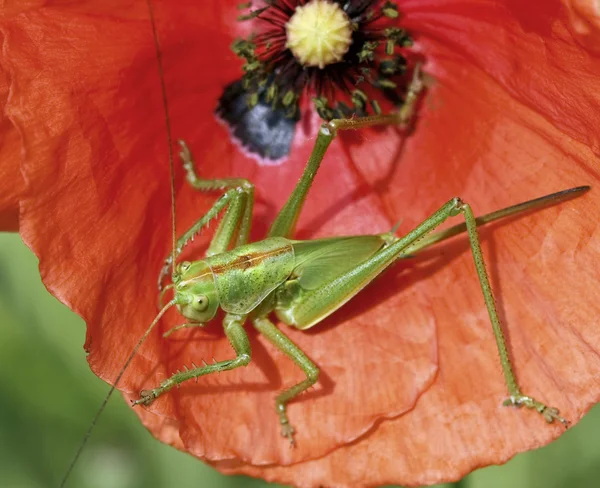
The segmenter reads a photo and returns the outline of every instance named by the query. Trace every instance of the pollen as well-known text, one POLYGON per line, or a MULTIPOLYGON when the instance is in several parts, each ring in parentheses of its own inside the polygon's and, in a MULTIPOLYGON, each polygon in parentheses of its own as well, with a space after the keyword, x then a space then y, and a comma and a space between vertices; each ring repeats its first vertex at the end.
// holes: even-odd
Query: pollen
POLYGON ((286 25, 286 31, 287 39, 286 46, 303 66, 323 68, 328 65, 340 62, 348 51, 352 42, 352 27, 351 20, 338 4, 325 0, 313 0, 302 6, 298 6, 286 25))

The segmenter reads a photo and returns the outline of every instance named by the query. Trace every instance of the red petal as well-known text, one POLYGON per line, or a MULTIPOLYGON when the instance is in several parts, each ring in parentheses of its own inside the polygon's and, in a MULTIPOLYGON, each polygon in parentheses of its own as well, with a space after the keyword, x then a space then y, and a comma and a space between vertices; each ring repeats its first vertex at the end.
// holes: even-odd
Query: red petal
MULTIPOLYGON (((391 271, 313 333, 288 332, 324 370, 319 389, 290 406, 290 415, 299 433, 299 448, 291 452, 279 438, 273 407, 274 392, 302 378, 298 370, 253 335, 254 361, 251 367, 188 384, 137 413, 158 438, 211 460, 223 471, 247 473, 300 486, 398 483, 415 484, 454 479, 477 466, 504 461, 514 453, 546 443, 561 433, 561 427, 544 425, 539 415, 500 407, 505 391, 493 339, 464 239, 407 267, 391 271), (397 417, 374 428, 375 420, 397 417), (404 414, 435 379, 410 412, 404 414)), ((55 9, 28 12, 3 29, 16 71, 8 112, 24 135, 25 155, 23 169, 34 196, 22 201, 22 234, 40 257, 41 272, 48 288, 87 320, 90 365, 101 376, 112 381, 154 314, 156 273, 169 248, 168 176, 159 83, 147 15, 141 2, 105 17, 55 9)), ((593 162, 597 147, 599 61, 574 41, 566 12, 559 5, 527 9, 512 3, 439 1, 402 3, 406 21, 428 61, 426 68, 436 79, 419 114, 416 132, 403 146, 393 130, 365 133, 332 148, 316 181, 301 222, 301 237, 385 231, 401 216, 405 231, 455 194, 464 197, 479 213, 571 186, 599 181, 593 162)), ((519 379, 525 391, 560 407, 570 420, 577 421, 598 398, 600 337, 589 318, 597 316, 598 246, 595 221, 584 217, 598 213, 600 199, 595 190, 583 198, 486 231, 486 250, 510 340, 519 379)), ((239 75, 239 66, 228 49, 230 2, 206 3, 197 18, 182 9, 157 8, 174 135, 190 142, 203 177, 233 175, 251 178, 259 188, 256 234, 259 238, 293 186, 310 150, 310 134, 298 133, 292 159, 282 167, 260 167, 240 154, 211 115, 222 86, 239 75)), ((120 384, 131 397, 191 361, 231 358, 231 350, 215 323, 209 330, 182 334, 170 342, 152 334, 120 384)), ((185 188, 178 168, 178 227, 183 230, 214 201, 185 188)))
MULTIPOLYGON (((0 120, 0 162, 0 216, 0 231, 11 231, 18 230, 19 224, 19 198, 24 189, 24 184, 19 168, 21 145, 20 138, 17 130, 8 117, 6 117, 3 110, 0 120)), ((0 66, 0 105, 4 107, 10 95, 10 75, 3 62, 0 66)))

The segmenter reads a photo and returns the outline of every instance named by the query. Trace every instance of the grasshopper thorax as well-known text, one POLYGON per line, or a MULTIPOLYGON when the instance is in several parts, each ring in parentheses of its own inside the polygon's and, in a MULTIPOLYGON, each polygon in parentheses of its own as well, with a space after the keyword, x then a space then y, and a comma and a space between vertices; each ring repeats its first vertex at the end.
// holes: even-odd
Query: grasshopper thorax
POLYGON ((181 314, 192 321, 198 323, 204 323, 210 321, 216 314, 219 304, 218 292, 216 288, 213 274, 209 266, 204 261, 186 262, 179 263, 173 276, 175 302, 181 314))

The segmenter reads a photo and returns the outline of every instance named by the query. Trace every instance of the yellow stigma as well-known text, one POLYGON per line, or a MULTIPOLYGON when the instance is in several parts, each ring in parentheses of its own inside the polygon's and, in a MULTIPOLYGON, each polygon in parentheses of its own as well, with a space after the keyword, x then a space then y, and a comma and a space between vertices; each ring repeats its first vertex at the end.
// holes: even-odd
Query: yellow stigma
POLYGON ((352 31, 351 22, 347 15, 337 3, 332 3, 326 0, 313 0, 303 6, 298 6, 286 26, 287 41, 286 46, 303 66, 318 66, 321 70, 327 65, 340 62, 348 50, 352 42, 352 31))

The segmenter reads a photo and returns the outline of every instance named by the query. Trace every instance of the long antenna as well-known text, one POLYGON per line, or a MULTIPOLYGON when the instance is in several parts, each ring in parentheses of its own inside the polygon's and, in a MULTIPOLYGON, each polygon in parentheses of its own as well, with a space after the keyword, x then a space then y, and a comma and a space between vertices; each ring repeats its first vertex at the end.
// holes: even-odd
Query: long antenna
MULTIPOLYGON (((167 94, 162 63, 162 54, 159 41, 153 8, 151 0, 147 0, 147 4, 154 43, 161 89, 162 100, 165 116, 168 150, 170 179, 171 201, 172 229, 172 269, 174 274, 176 267, 175 259, 176 241, 176 215, 174 161, 172 145, 171 128, 167 94)), ((99 409, 93 419, 69 467, 60 484, 60 488, 64 487, 86 444, 102 413, 124 374, 141 346, 147 338, 155 326, 170 307, 176 304, 176 300, 174 298, 162 308, 138 342, 129 356, 104 399, 99 409)))
POLYGON ((158 70, 161 86, 161 92, 165 119, 168 149, 170 177, 171 199, 172 231, 172 256, 171 260, 173 273, 175 273, 176 267, 176 215, 175 188, 174 161, 172 145, 171 127, 168 101, 163 68, 162 63, 162 54, 151 0, 147 0, 147 3, 154 41, 158 70))
POLYGON ((154 327, 170 307, 176 304, 176 300, 174 298, 162 308, 144 334, 140 339, 132 351, 111 387, 109 391, 92 421, 60 485, 60 488, 64 487, 87 442, 99 418, 116 388, 123 375, 139 349, 154 327))

